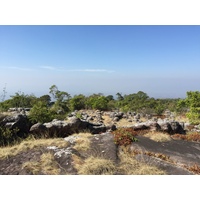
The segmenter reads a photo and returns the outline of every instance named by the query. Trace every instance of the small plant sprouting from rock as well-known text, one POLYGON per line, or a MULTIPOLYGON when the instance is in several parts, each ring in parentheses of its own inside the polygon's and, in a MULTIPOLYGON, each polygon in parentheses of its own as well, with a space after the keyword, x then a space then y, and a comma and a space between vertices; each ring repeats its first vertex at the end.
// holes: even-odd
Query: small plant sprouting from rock
POLYGON ((114 136, 114 140, 115 144, 119 145, 120 146, 124 145, 125 146, 126 146, 132 143, 133 142, 135 142, 139 140, 136 138, 135 137, 137 134, 138 133, 131 128, 121 128, 119 129, 118 129, 112 132, 114 136))

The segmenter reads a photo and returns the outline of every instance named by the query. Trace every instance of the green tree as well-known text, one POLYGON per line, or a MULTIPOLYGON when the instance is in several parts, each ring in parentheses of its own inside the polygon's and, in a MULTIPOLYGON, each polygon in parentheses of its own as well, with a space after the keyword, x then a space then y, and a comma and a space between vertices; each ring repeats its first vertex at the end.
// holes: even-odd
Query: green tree
POLYGON ((38 101, 42 101, 43 102, 47 105, 49 106, 51 101, 51 97, 48 95, 44 95, 40 97, 39 96, 38 101))
POLYGON ((55 111, 58 110, 60 110, 64 112, 68 112, 69 110, 69 101, 71 97, 68 93, 63 91, 59 91, 56 85, 52 85, 49 89, 50 89, 50 92, 48 93, 52 94, 52 95, 55 100, 55 104, 54 104, 52 109, 55 111))
POLYGON ((42 102, 43 101, 39 101, 35 103, 33 107, 32 107, 30 111, 29 116, 30 121, 34 123, 38 122, 43 123, 48 122, 54 119, 54 113, 47 107, 46 103, 42 102))
POLYGON ((198 91, 188 91, 187 94, 187 96, 185 100, 185 104, 189 107, 189 111, 186 115, 192 124, 199 124, 200 122, 200 92, 198 91))
POLYGON ((11 99, 5 100, 6 101, 0 103, 0 105, 1 109, 6 110, 8 110, 8 108, 17 107, 15 108, 23 107, 23 108, 27 107, 31 108, 37 100, 37 99, 33 94, 29 95, 25 95, 24 93, 18 92, 16 93, 14 94, 16 95, 11 96, 11 99))
POLYGON ((107 110, 108 107, 107 106, 108 101, 106 97, 101 94, 94 94, 90 96, 89 96, 86 101, 86 107, 90 109, 96 109, 103 110, 107 110))
POLYGON ((85 108, 85 104, 86 98, 84 95, 80 94, 81 95, 76 95, 72 98, 69 100, 70 108, 71 111, 84 109, 85 108))

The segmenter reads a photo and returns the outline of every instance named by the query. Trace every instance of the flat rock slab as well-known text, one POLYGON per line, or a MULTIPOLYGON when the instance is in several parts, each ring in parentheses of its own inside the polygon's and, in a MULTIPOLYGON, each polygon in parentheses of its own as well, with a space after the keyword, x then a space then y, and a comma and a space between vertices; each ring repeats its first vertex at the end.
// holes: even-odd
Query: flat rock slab
POLYGON ((146 137, 142 136, 137 136, 137 137, 139 141, 131 144, 131 149, 133 150, 137 150, 145 152, 151 152, 156 153, 163 154, 167 156, 177 164, 175 165, 184 165, 191 166, 195 164, 199 165, 200 167, 200 143, 180 140, 173 140, 166 142, 156 142, 146 137))
POLYGON ((23 162, 24 163, 28 161, 38 161, 40 160, 40 156, 44 153, 48 151, 47 150, 43 148, 39 149, 33 149, 26 152, 22 152, 16 155, 17 156, 12 156, 6 159, 0 159, 0 175, 31 175, 31 173, 29 173, 24 169, 22 169, 23 162))
POLYGON ((136 155, 135 158, 137 160, 140 162, 144 162, 150 165, 156 166, 156 167, 165 171, 167 175, 194 175, 193 173, 188 171, 188 170, 183 168, 180 166, 175 165, 171 163, 161 160, 162 159, 152 157, 147 155, 143 155, 139 154, 140 155, 136 155))
POLYGON ((91 148, 92 152, 90 152, 92 155, 100 157, 111 160, 115 163, 118 161, 117 150, 117 145, 112 141, 114 141, 113 134, 112 134, 108 132, 104 133, 95 135, 91 138, 91 148))

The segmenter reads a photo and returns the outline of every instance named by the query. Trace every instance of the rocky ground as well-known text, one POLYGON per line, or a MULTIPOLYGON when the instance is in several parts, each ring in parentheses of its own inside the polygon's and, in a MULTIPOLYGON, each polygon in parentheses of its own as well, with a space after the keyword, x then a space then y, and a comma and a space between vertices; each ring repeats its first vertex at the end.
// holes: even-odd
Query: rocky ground
POLYGON ((81 114, 73 113, 65 121, 55 120, 48 123, 31 125, 28 129, 28 125, 24 116, 11 116, 4 120, 1 126, 5 125, 8 127, 16 124, 24 130, 29 131, 33 134, 37 134, 48 130, 48 134, 58 132, 57 136, 61 137, 58 142, 36 144, 37 140, 31 140, 32 146, 28 143, 21 143, 21 150, 15 147, 0 148, 0 175, 19 174, 19 175, 32 174, 89 174, 110 174, 117 175, 140 174, 156 174, 179 175, 191 175, 200 173, 200 143, 196 142, 192 142, 174 139, 173 134, 178 133, 185 134, 186 130, 182 123, 172 120, 169 118, 160 119, 147 116, 140 116, 135 113, 107 112, 95 111, 81 111, 81 114), (121 127, 130 127, 136 131, 141 132, 142 129, 148 132, 154 133, 162 132, 171 138, 167 141, 156 141, 148 137, 144 134, 138 134, 137 141, 126 147, 119 147, 114 142, 112 131, 121 127), (10 154, 11 148, 15 149, 10 154), (142 167, 143 171, 140 170, 142 167))

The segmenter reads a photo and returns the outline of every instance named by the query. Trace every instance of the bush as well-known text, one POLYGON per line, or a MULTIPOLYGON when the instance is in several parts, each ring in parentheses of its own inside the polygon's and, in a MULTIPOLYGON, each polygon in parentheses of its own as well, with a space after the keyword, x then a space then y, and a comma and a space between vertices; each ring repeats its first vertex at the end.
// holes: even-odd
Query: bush
POLYGON ((47 106, 44 102, 40 101, 38 101, 33 107, 30 111, 29 116, 30 121, 33 123, 39 122, 42 123, 48 122, 54 119, 54 114, 47 106))
POLYGON ((189 112, 187 113, 186 114, 186 115, 188 118, 190 122, 190 123, 195 124, 199 124, 200 120, 200 92, 198 91, 190 91, 188 92, 187 93, 187 97, 184 102, 189 108, 189 112))
POLYGON ((133 142, 139 141, 133 136, 136 136, 137 134, 138 133, 131 128, 121 128, 119 129, 118 129, 112 132, 114 136, 114 140, 115 144, 120 145, 120 146, 123 145, 125 146, 131 144, 133 142))
POLYGON ((8 129, 9 128, 0 127, 0 146, 5 146, 12 145, 19 142, 21 139, 19 138, 17 134, 18 130, 17 128, 12 130, 8 129))

